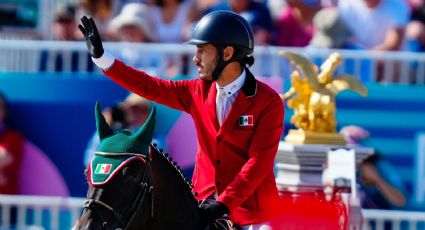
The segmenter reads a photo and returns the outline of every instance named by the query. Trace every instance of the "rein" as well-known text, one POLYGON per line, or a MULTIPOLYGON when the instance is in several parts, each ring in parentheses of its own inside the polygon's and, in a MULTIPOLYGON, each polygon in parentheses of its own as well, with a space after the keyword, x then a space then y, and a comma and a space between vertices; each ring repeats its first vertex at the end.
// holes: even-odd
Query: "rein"
MULTIPOLYGON (((151 166, 150 162, 151 162, 150 158, 140 154, 136 154, 140 156, 145 159, 146 167, 143 173, 141 183, 140 181, 138 192, 135 200, 131 202, 131 206, 126 210, 124 215, 117 211, 113 207, 102 201, 93 199, 86 199, 83 209, 87 209, 91 210, 96 213, 96 206, 100 207, 105 210, 113 214, 112 215, 118 222, 120 227, 124 226, 125 230, 134 218, 137 210, 142 205, 145 198, 148 193, 150 193, 151 204, 150 207, 150 218, 153 218, 154 214, 153 199, 153 186, 151 186, 150 176, 151 166)), ((109 155, 114 156, 114 154, 101 153, 98 155, 109 155)), ((104 229, 106 226, 107 222, 106 221, 102 223, 104 229)), ((124 155, 136 155, 130 153, 124 155)), ((118 228, 115 230, 120 230, 123 228, 118 228)), ((100 217, 97 213, 96 215, 100 217)))

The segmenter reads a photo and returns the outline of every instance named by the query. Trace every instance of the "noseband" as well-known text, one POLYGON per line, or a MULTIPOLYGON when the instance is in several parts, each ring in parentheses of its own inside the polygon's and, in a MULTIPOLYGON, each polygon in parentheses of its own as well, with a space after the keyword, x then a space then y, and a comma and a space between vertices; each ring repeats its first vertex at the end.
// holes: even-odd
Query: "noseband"
MULTIPOLYGON (((151 186, 150 175, 151 167, 150 163, 150 158, 140 154, 129 153, 127 154, 120 153, 119 156, 128 155, 134 155, 142 157, 146 163, 146 167, 143 173, 141 181, 138 187, 139 187, 137 195, 135 199, 131 203, 130 207, 125 209, 125 214, 121 213, 115 209, 110 205, 102 201, 94 199, 86 199, 83 209, 88 209, 90 210, 101 219, 99 213, 99 209, 103 210, 107 210, 118 222, 120 227, 115 229, 116 230, 126 229, 131 222, 135 216, 137 209, 142 205, 145 198, 149 193, 150 195, 151 204, 150 209, 150 218, 153 218, 154 213, 153 204, 153 186, 151 186)), ((115 156, 118 154, 110 153, 104 153, 96 152, 96 155, 111 156, 115 156)), ((103 228, 107 227, 108 222, 104 220, 103 224, 103 228)))

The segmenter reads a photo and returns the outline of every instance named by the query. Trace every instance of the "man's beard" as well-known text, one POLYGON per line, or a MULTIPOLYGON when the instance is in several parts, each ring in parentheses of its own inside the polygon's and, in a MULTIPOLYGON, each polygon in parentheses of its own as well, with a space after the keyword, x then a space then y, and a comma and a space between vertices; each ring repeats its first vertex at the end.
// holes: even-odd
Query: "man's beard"
POLYGON ((213 79, 213 74, 216 68, 216 64, 215 64, 213 69, 206 69, 206 67, 201 64, 198 64, 197 67, 202 67, 201 72, 199 72, 199 77, 201 80, 210 81, 215 81, 215 79, 213 79), (202 71, 203 70, 205 71, 202 71))

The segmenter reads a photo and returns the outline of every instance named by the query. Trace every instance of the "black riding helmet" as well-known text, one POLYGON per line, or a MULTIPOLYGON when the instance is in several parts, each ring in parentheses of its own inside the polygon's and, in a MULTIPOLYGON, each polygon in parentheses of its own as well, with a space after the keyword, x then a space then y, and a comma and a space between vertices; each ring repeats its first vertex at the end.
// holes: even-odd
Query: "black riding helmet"
POLYGON ((218 51, 219 57, 216 68, 213 73, 213 80, 216 80, 226 65, 231 62, 236 61, 240 62, 243 66, 247 65, 251 66, 254 61, 252 54, 254 50, 254 44, 252 28, 246 20, 241 16, 231 11, 223 10, 214 11, 202 17, 195 27, 193 34, 192 39, 185 43, 195 45, 210 44, 214 45, 218 51), (230 60, 226 61, 223 60, 223 49, 228 46, 233 46, 235 50, 235 54, 230 60))

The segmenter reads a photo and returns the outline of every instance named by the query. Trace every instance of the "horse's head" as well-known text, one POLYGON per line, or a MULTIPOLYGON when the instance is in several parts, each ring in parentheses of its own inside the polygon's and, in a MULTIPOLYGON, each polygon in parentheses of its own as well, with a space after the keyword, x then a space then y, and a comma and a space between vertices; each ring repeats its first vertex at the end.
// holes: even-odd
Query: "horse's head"
POLYGON ((150 160, 149 149, 155 122, 155 107, 151 112, 145 124, 134 133, 128 130, 114 132, 106 122, 101 112, 99 104, 96 104, 96 125, 100 140, 100 144, 95 155, 89 164, 86 172, 89 186, 86 203, 75 229, 125 229, 129 228, 129 223, 136 222, 140 226, 147 222, 152 212, 152 201, 150 198, 152 192, 152 188, 150 182, 150 160), (139 215, 141 211, 144 215, 139 215))

